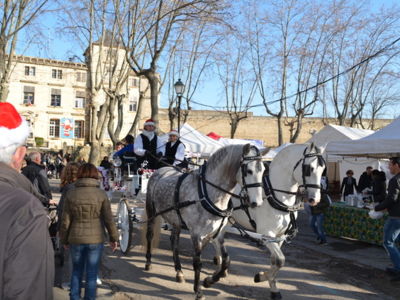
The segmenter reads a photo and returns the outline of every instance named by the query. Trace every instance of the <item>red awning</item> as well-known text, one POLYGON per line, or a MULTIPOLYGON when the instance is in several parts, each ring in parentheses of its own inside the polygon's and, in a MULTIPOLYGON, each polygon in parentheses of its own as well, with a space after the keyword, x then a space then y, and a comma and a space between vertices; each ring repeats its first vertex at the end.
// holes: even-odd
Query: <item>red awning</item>
POLYGON ((219 140, 222 136, 219 135, 213 132, 211 132, 207 134, 207 136, 215 140, 219 140))

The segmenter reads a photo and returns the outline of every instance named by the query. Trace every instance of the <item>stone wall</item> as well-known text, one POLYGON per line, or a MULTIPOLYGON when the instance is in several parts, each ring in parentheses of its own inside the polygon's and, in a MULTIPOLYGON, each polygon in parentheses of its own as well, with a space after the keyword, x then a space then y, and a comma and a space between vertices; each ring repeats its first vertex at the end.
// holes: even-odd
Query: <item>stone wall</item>
MULTIPOLYGON (((235 138, 248 139, 254 139, 263 140, 266 146, 272 147, 277 146, 278 142, 277 127, 276 119, 269 117, 251 115, 250 117, 241 121, 236 133, 235 138)), ((204 134, 208 134, 210 132, 214 132, 226 138, 230 138, 230 131, 229 118, 226 113, 217 111, 193 110, 190 113, 187 123, 194 128, 204 134)), ((302 143, 310 139, 313 133, 318 131, 324 127, 325 125, 321 118, 305 118, 303 124, 303 128, 299 137, 296 143, 302 143)), ((165 132, 169 131, 169 122, 167 112, 167 110, 163 109, 160 112, 160 129, 165 132)), ((381 128, 389 124, 393 120, 384 119, 376 120, 376 127, 381 128)), ((284 126, 284 142, 289 142, 290 137, 289 128, 288 126, 284 126)), ((330 124, 336 124, 335 118, 327 121, 330 124)))

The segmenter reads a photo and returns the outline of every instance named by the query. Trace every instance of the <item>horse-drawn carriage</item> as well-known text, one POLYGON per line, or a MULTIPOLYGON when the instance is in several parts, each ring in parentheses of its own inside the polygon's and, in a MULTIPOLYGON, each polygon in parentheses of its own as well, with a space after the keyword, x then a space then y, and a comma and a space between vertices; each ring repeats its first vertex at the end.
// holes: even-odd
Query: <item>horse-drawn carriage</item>
MULTIPOLYGON (((184 282, 179 256, 179 236, 182 228, 188 228, 194 248, 193 263, 195 273, 194 288, 197 299, 204 299, 200 284, 201 260, 202 249, 211 240, 216 250, 217 270, 203 281, 204 287, 209 287, 225 275, 229 265, 229 257, 224 245, 224 230, 229 220, 233 220, 249 230, 255 231, 262 236, 261 241, 271 251, 271 266, 269 271, 256 273, 255 282, 268 281, 271 288, 271 298, 278 300, 281 296, 276 284, 276 275, 284 263, 284 256, 280 248, 283 242, 292 236, 295 231, 296 212, 300 207, 298 200, 300 189, 311 202, 318 203, 320 198, 320 180, 325 163, 319 150, 312 145, 295 145, 285 148, 271 163, 268 177, 264 177, 264 167, 262 163, 262 155, 256 147, 248 145, 233 145, 221 148, 212 155, 206 165, 192 172, 182 173, 173 168, 162 168, 153 173, 151 177, 146 174, 145 179, 149 177, 145 203, 147 229, 146 234, 147 242, 145 270, 151 270, 152 243, 154 232, 160 226, 154 226, 156 218, 160 216, 172 226, 171 235, 171 244, 177 282, 184 282), (232 203, 230 198, 236 198, 232 203)), ((126 253, 130 246, 134 224, 140 222, 136 208, 130 208, 124 195, 120 201, 118 211, 118 227, 120 231, 121 250, 126 253)), ((137 181, 132 179, 130 185, 131 192, 137 181)), ((135 200, 143 205, 144 199, 139 197, 135 200)), ((142 176, 142 185, 140 189, 144 189, 142 176)))
POLYGON ((119 233, 119 243, 122 254, 127 254, 132 244, 134 236, 134 228, 139 226, 144 207, 144 203, 147 187, 148 180, 154 171, 147 168, 147 161, 144 161, 139 167, 137 164, 136 157, 132 156, 123 156, 121 160, 119 157, 113 159, 114 170, 112 191, 120 194, 120 197, 117 210, 117 226, 119 233))

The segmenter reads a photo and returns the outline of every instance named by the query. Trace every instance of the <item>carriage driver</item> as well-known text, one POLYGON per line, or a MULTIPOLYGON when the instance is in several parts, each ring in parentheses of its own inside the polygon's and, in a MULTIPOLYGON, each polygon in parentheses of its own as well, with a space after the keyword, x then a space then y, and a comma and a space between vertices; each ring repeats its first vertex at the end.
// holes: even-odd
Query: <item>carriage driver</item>
POLYGON ((169 139, 165 146, 165 156, 163 160, 165 162, 170 166, 171 165, 183 168, 187 168, 188 164, 185 158, 185 145, 181 142, 179 138, 179 134, 177 130, 172 130, 167 134, 169 135, 169 139))
POLYGON ((142 133, 136 137, 134 144, 134 151, 137 156, 139 156, 138 162, 139 166, 145 159, 149 162, 148 169, 159 169, 159 163, 157 158, 161 157, 163 154, 163 147, 162 143, 155 133, 155 122, 151 119, 147 119, 144 124, 144 129, 142 133))

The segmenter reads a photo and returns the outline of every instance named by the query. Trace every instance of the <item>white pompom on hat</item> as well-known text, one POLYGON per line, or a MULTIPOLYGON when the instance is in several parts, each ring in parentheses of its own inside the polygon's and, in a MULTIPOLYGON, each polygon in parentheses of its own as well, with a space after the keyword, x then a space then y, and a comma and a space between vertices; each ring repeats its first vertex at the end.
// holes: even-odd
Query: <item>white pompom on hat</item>
POLYGON ((5 102, 0 104, 0 148, 4 148, 13 145, 23 145, 28 137, 30 132, 29 126, 26 120, 20 115, 12 104, 5 102))
POLYGON ((174 135, 178 137, 180 137, 180 136, 177 130, 171 130, 168 134, 169 136, 174 135))
POLYGON ((144 126, 155 126, 155 122, 151 119, 149 119, 145 121, 144 126))

